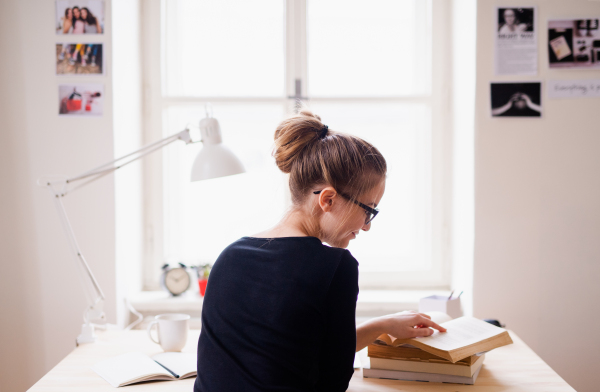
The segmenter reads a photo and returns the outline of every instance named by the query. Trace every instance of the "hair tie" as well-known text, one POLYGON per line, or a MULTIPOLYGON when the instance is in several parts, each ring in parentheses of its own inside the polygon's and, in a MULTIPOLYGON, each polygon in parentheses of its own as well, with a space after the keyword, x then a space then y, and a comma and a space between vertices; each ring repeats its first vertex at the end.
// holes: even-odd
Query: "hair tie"
POLYGON ((328 126, 326 125, 324 125, 322 129, 319 132, 319 139, 322 139, 326 137, 328 130, 328 126))

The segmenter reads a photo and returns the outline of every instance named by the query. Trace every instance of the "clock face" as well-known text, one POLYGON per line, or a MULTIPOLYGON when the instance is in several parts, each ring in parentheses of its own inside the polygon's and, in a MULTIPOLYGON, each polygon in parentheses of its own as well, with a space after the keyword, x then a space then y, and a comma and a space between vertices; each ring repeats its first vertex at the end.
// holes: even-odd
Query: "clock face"
POLYGON ((185 269, 181 268, 175 268, 166 272, 165 279, 165 285, 168 290, 174 295, 178 295, 182 293, 188 289, 190 285, 190 279, 189 275, 185 269))

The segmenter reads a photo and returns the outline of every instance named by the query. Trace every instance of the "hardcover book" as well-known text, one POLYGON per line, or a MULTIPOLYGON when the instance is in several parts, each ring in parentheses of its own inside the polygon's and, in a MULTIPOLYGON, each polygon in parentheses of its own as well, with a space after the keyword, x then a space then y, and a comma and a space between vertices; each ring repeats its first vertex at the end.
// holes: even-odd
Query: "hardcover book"
POLYGON ((505 329, 497 327, 484 321, 470 317, 461 317, 441 324, 439 324, 448 330, 442 333, 436 330, 431 336, 406 339, 397 339, 385 334, 379 336, 377 340, 389 346, 396 347, 406 344, 416 347, 436 356, 442 358, 446 359, 454 363, 478 353, 489 351, 496 348, 513 343, 508 333, 505 329))

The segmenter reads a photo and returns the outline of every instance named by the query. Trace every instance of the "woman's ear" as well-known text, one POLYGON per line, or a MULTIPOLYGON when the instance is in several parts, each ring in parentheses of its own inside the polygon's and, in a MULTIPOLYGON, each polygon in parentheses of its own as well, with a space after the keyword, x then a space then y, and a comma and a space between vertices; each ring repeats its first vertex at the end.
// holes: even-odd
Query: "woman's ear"
POLYGON ((325 212, 330 212, 333 206, 335 200, 337 196, 337 193, 334 188, 329 186, 325 188, 320 192, 318 200, 320 208, 325 212))

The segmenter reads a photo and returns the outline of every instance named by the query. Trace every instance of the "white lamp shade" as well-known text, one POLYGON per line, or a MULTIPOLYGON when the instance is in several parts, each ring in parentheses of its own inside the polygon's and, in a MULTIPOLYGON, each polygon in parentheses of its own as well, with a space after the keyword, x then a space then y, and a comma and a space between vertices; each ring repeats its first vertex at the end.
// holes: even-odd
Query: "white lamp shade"
POLYGON ((225 146, 221 143, 217 144, 205 144, 195 159, 192 167, 191 178, 191 182, 210 179, 244 173, 245 170, 240 160, 225 146))

